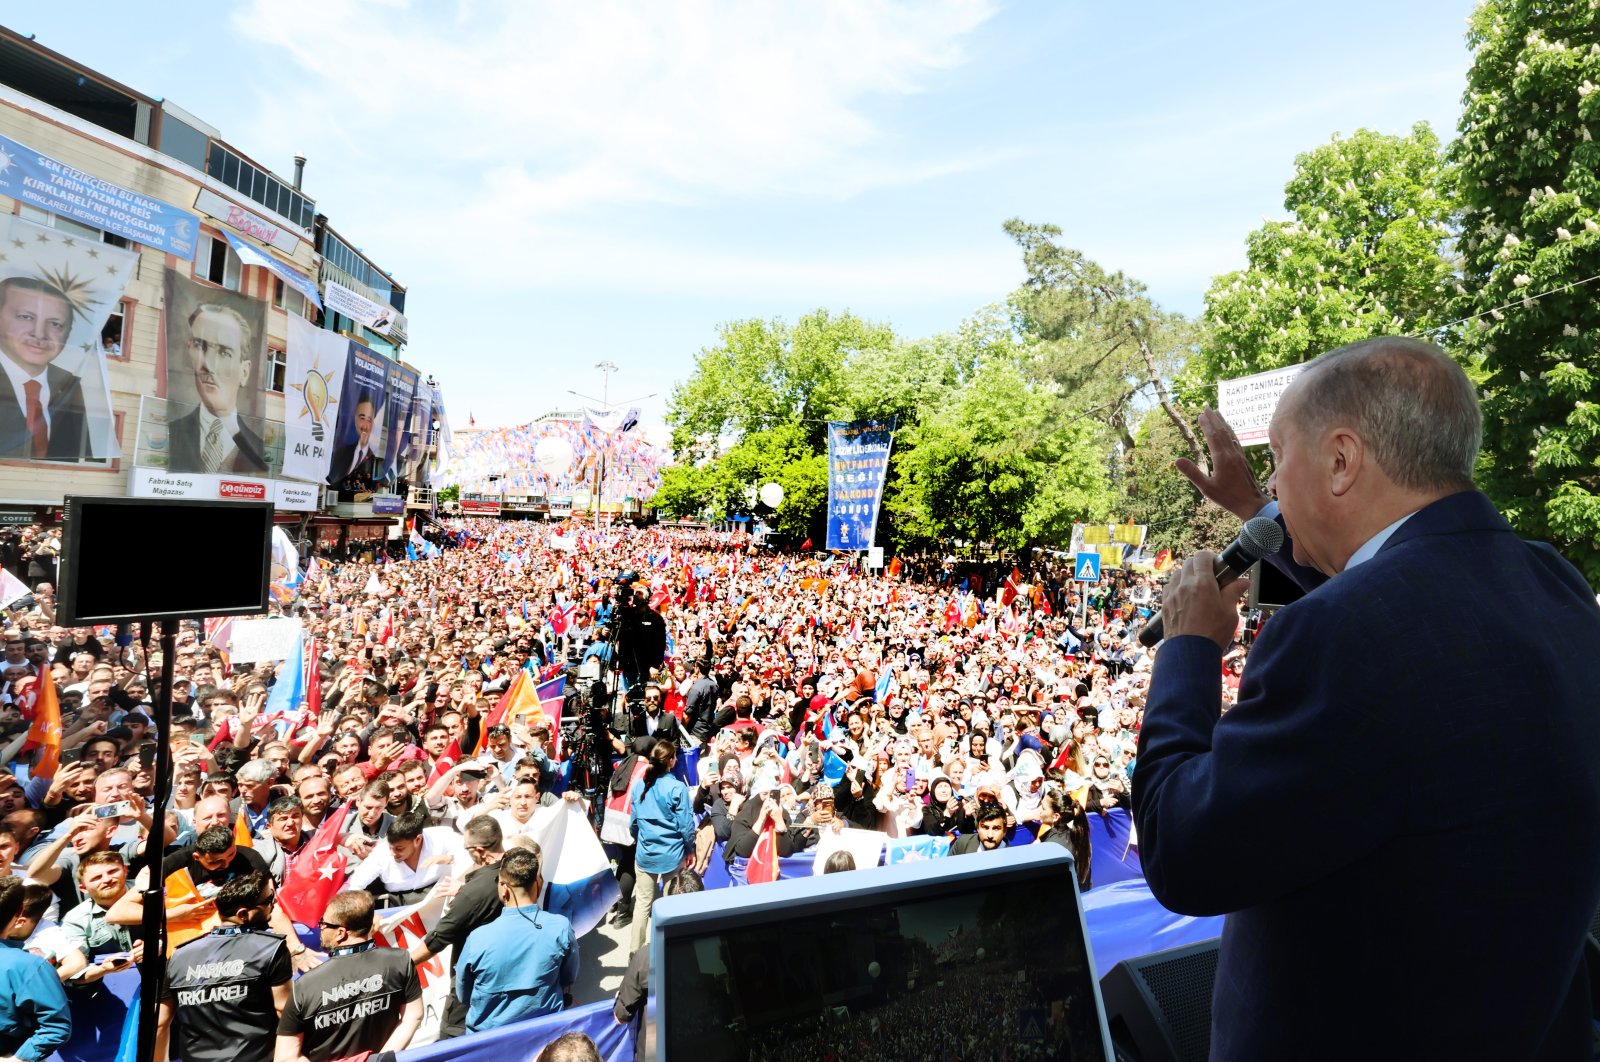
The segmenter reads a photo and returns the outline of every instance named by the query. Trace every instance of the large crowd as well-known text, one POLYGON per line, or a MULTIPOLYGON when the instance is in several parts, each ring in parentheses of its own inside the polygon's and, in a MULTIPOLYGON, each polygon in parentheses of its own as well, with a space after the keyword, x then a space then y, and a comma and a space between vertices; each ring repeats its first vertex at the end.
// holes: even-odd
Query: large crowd
POLYGON ((8 771, 0 781, 0 960, 0 1056, 38 1062, 71 1033, 67 994, 96 992, 102 978, 129 970, 143 952, 141 887, 132 871, 159 823, 172 960, 162 999, 162 1049, 189 1060, 325 1059, 406 1047, 422 1025, 418 967, 450 947, 451 998, 434 1036, 477 1032, 572 1005, 578 943, 568 920, 540 906, 545 869, 528 827, 551 805, 577 803, 606 844, 622 895, 610 915, 642 947, 657 890, 723 861, 751 860, 766 835, 781 857, 816 847, 828 830, 851 826, 900 836, 955 835, 954 853, 997 847, 1022 831, 1073 851, 1082 888, 1090 887, 1087 816, 1127 806, 1151 658, 1135 637, 1153 608, 1153 579, 1120 572, 1097 584, 1074 584, 1069 566, 1042 552, 998 561, 906 556, 870 572, 835 554, 768 552, 746 535, 689 528, 576 528, 510 521, 432 521, 384 554, 331 561, 315 556, 277 609, 302 620, 310 662, 302 696, 284 704, 289 663, 231 663, 226 624, 184 624, 173 663, 172 732, 159 734, 151 717, 162 665, 159 648, 111 629, 64 629, 53 622, 56 531, 35 527, 4 533, 0 561, 32 591, 7 609, 0 730, 8 771), (439 920, 410 950, 380 946, 374 927, 386 908, 432 903, 439 920), (565 676, 565 697, 528 712, 505 708, 516 685, 565 676), (164 739, 175 758, 172 801, 152 808, 155 743, 164 739), (58 755, 37 722, 52 697, 61 716, 58 755), (341 865, 336 895, 315 887, 341 865))

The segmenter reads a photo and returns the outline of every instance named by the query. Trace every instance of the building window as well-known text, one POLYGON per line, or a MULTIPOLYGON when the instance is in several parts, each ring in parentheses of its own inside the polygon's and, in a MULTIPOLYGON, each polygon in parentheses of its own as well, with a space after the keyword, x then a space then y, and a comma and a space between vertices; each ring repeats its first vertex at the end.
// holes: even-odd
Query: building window
POLYGON ((206 173, 304 229, 311 229, 315 215, 315 204, 297 191, 236 155, 231 150, 213 140, 206 155, 206 173))
POLYGON ((130 357, 132 304, 131 300, 122 300, 115 311, 111 313, 101 330, 101 349, 103 356, 125 360, 130 357))
POLYGON ((129 248, 133 246, 131 242, 123 237, 88 226, 72 219, 23 204, 19 215, 23 219, 42 226, 64 232, 68 232, 91 241, 103 243, 121 248, 129 248))
POLYGON ((234 291, 240 290, 242 263, 223 239, 202 233, 197 242, 194 276, 234 291))
POLYGON ((267 352, 266 377, 265 383, 267 391, 280 394, 284 392, 286 377, 286 351, 268 347, 267 352))
POLYGON ((277 309, 282 309, 291 314, 304 316, 305 304, 305 297, 298 289, 287 285, 281 278, 274 277, 273 304, 277 309))

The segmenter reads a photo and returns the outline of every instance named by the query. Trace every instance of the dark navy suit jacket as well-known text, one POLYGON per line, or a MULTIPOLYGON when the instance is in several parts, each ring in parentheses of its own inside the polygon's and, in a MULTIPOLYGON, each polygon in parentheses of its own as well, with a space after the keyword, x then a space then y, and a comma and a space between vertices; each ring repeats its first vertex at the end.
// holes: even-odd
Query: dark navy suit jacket
POLYGON ((1220 649, 1203 636, 1173 638, 1158 650, 1133 779, 1142 864, 1155 897, 1175 912, 1227 916, 1213 1000, 1212 1059, 1408 1058, 1543 1059, 1588 1057, 1590 996, 1581 943, 1600 898, 1600 606, 1578 572, 1546 545, 1521 541, 1482 493, 1464 491, 1414 513, 1373 558, 1318 586, 1268 622, 1247 661, 1236 706, 1220 719, 1220 649))

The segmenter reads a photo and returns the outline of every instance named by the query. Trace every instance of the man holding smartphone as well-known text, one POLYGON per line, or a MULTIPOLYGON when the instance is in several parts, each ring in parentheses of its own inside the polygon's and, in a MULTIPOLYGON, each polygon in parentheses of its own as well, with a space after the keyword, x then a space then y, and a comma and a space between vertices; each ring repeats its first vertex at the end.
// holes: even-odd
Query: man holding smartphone
POLYGON ((58 970, 63 981, 75 984, 93 984, 108 974, 131 968, 142 956, 143 942, 134 939, 132 928, 111 923, 107 918, 108 909, 127 891, 127 866, 121 855, 110 851, 96 851, 83 856, 77 870, 80 888, 87 898, 64 916, 61 925, 67 940, 75 950, 66 956, 58 970))

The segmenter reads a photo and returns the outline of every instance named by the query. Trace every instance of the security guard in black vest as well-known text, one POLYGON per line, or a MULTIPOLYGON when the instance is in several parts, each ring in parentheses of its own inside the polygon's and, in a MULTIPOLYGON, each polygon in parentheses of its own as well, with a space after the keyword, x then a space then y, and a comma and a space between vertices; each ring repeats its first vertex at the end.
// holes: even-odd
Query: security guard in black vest
POLYGON ((213 900, 223 925, 179 947, 171 958, 161 996, 157 1029, 156 1060, 167 1060, 173 1017, 181 1009, 176 1055, 188 1062, 272 1062, 279 1016, 289 997, 293 969, 285 937, 267 930, 276 895, 272 877, 252 871, 227 880, 213 900))

